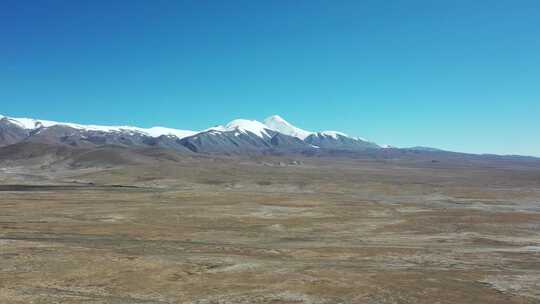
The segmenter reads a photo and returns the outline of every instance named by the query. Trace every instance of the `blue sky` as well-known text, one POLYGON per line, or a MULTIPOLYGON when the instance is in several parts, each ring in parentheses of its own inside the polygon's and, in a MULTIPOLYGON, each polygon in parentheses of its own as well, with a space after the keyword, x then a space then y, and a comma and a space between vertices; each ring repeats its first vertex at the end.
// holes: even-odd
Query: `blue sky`
POLYGON ((272 114, 278 114, 300 127, 311 130, 332 129, 367 138, 382 144, 402 146, 424 145, 465 152, 540 155, 540 2, 515 0, 395 1, 136 1, 18 1, 0 1, 0 114, 93 124, 129 124, 145 127, 159 125, 184 129, 201 129, 237 118, 263 119, 272 114))

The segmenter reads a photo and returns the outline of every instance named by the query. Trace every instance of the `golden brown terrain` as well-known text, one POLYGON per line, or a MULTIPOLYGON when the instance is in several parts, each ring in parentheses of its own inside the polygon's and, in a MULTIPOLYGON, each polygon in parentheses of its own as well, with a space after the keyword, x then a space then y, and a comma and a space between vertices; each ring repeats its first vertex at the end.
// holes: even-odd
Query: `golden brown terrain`
POLYGON ((187 156, 145 164, 103 168, 58 169, 9 165, 0 170, 0 303, 370 303, 540 303, 540 169, 527 167, 447 166, 443 163, 415 163, 368 160, 257 158, 249 159, 194 157, 187 156))

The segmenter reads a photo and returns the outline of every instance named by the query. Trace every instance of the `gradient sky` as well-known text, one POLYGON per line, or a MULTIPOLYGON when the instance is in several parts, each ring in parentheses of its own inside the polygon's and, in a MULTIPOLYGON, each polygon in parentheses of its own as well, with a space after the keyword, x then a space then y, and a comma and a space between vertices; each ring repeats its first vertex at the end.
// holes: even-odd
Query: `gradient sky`
POLYGON ((533 155, 540 156, 540 1, 501 0, 405 1, 279 1, 135 1, 36 1, 2 0, 0 4, 0 115, 99 124, 127 124, 145 127, 159 125, 183 129, 202 129, 237 118, 263 119, 272 114, 279 114, 297 126, 310 130, 334 129, 382 143, 403 146, 424 145, 465 152, 533 155))

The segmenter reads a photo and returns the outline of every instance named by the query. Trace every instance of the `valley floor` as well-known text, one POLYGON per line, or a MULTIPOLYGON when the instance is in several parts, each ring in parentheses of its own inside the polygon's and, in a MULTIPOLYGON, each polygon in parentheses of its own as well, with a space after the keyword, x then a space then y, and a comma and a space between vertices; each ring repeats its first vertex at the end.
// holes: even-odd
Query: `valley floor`
POLYGON ((144 165, 104 168, 56 169, 5 167, 0 172, 0 303, 341 303, 540 303, 540 170, 535 168, 447 167, 442 164, 419 164, 384 161, 261 158, 255 159, 187 158, 144 165))

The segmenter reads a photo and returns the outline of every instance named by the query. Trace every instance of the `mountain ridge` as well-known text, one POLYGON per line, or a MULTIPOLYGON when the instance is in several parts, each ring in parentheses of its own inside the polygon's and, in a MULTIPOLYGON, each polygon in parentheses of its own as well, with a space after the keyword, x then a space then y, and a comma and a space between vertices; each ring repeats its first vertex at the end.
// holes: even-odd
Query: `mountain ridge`
MULTIPOLYGON (((303 140, 310 135, 319 133, 325 135, 336 137, 336 135, 353 138, 342 132, 326 130, 324 131, 307 131, 294 126, 280 116, 276 115, 269 116, 261 122, 256 120, 240 119, 235 119, 224 125, 219 125, 199 131, 178 129, 159 126, 144 128, 134 126, 120 125, 115 126, 97 125, 89 124, 91 125, 67 122, 61 122, 30 118, 17 118, 6 116, 0 114, 0 120, 5 119, 13 123, 26 130, 34 130, 42 127, 63 126, 86 131, 115 132, 135 132, 147 135, 151 137, 158 137, 164 135, 174 135, 180 139, 186 137, 192 136, 196 134, 211 130, 220 131, 229 131, 236 129, 243 131, 249 131, 261 136, 261 130, 267 129, 291 136, 299 138, 303 140)), ((358 140, 366 141, 364 138, 357 137, 358 140)))
POLYGON ((142 128, 131 126, 115 126, 87 125, 29 118, 16 118, 0 115, 0 145, 7 145, 25 141, 46 143, 50 144, 56 143, 79 147, 87 147, 103 145, 144 146, 155 146, 183 150, 188 149, 194 152, 215 153, 259 153, 288 152, 301 153, 315 149, 359 150, 369 148, 379 148, 377 144, 367 142, 357 138, 350 137, 341 132, 333 131, 311 132, 296 127, 277 115, 270 116, 262 122, 256 120, 240 119, 235 119, 224 125, 214 126, 201 131, 182 130, 163 127, 142 128))
POLYGON ((296 127, 278 115, 269 116, 262 122, 256 120, 240 119, 235 119, 224 125, 219 125, 199 131, 183 130, 164 127, 143 128, 131 126, 108 126, 58 122, 54 121, 29 118, 16 118, 0 115, 0 146, 6 146, 23 142, 28 142, 64 145, 83 148, 88 148, 106 145, 116 145, 130 147, 152 147, 172 149, 184 153, 193 152, 200 153, 223 154, 283 154, 291 153, 309 155, 348 155, 352 152, 371 150, 376 150, 381 157, 394 153, 386 150, 408 151, 428 153, 449 153, 451 152, 429 147, 419 146, 407 148, 399 148, 387 145, 379 145, 359 137, 352 137, 342 132, 336 131, 309 131, 296 127))

